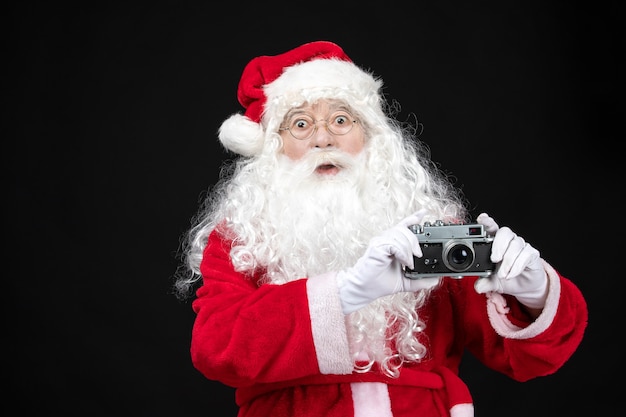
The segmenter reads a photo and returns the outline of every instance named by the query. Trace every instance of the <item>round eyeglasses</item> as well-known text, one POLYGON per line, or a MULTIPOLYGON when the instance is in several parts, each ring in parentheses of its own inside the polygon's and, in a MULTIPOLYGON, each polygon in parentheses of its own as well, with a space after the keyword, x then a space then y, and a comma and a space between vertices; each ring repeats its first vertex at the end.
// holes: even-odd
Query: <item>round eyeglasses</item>
POLYGON ((292 116, 288 121, 287 126, 279 128, 280 131, 289 131, 292 136, 298 140, 305 140, 311 138, 317 131, 319 122, 324 122, 328 132, 334 135, 344 135, 350 132, 354 126, 358 121, 349 113, 345 111, 339 111, 334 113, 327 119, 316 120, 310 115, 305 113, 292 116))

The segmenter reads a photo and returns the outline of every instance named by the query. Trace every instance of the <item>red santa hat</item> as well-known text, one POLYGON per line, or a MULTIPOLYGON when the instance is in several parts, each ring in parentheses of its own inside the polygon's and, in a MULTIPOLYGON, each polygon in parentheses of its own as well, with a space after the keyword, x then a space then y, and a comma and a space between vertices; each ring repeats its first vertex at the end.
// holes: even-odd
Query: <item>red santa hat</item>
POLYGON ((317 41, 302 45, 282 54, 271 56, 260 56, 251 60, 244 69, 238 87, 237 95, 240 103, 245 109, 245 114, 236 113, 225 120, 219 129, 219 139, 226 149, 245 156, 251 156, 259 153, 263 147, 268 126, 273 129, 279 126, 288 110, 306 103, 312 103, 321 98, 342 100, 356 109, 370 108, 377 113, 381 113, 379 92, 382 82, 354 64, 341 47, 329 41, 317 41))

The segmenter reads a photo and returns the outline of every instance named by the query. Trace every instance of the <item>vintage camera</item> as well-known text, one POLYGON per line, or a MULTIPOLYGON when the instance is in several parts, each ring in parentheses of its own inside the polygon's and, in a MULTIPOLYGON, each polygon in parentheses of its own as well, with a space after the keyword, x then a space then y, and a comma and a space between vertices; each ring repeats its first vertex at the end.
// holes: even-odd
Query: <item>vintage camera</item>
POLYGON ((440 220, 433 223, 426 222, 422 225, 413 225, 409 227, 417 236, 423 253, 422 258, 414 257, 414 269, 406 268, 404 272, 406 277, 412 279, 447 276, 454 278, 460 278, 468 275, 483 277, 491 275, 495 267, 490 258, 493 237, 488 236, 482 224, 447 224, 440 220))

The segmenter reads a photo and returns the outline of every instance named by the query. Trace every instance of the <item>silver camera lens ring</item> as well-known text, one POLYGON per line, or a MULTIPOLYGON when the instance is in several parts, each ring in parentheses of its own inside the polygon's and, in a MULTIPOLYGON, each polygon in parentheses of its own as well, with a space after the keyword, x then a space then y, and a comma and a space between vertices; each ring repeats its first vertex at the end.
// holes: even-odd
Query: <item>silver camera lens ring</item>
POLYGON ((469 269, 473 265, 475 257, 475 252, 472 244, 460 239, 453 239, 446 241, 442 249, 442 259, 445 266, 452 271, 457 272, 463 272, 469 269), (463 260, 451 262, 450 256, 456 257, 458 249, 464 249, 467 251, 462 255, 463 260))

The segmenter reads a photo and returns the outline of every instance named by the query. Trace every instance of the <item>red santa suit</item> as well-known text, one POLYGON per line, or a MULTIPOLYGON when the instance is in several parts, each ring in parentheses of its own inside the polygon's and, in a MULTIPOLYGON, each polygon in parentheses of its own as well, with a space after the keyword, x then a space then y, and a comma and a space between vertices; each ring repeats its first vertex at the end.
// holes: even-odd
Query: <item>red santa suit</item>
POLYGON ((197 316, 193 327, 191 353, 194 366, 208 378, 236 388, 236 401, 240 408, 239 417, 322 416, 394 417, 409 416, 473 416, 472 398, 467 387, 458 376, 459 364, 466 349, 485 365, 520 382, 553 373, 569 359, 581 341, 587 320, 587 306, 577 287, 547 264, 549 293, 543 313, 534 321, 527 316, 513 297, 497 294, 487 297, 474 290, 475 276, 458 279, 444 278, 442 285, 435 290, 419 313, 426 326, 422 341, 428 349, 429 355, 418 364, 404 364, 398 378, 386 377, 375 368, 365 373, 356 373, 350 352, 346 325, 334 273, 296 280, 282 285, 270 284, 258 285, 256 281, 235 271, 229 256, 230 242, 224 241, 214 232, 209 238, 201 265, 203 283, 192 306, 197 316))

